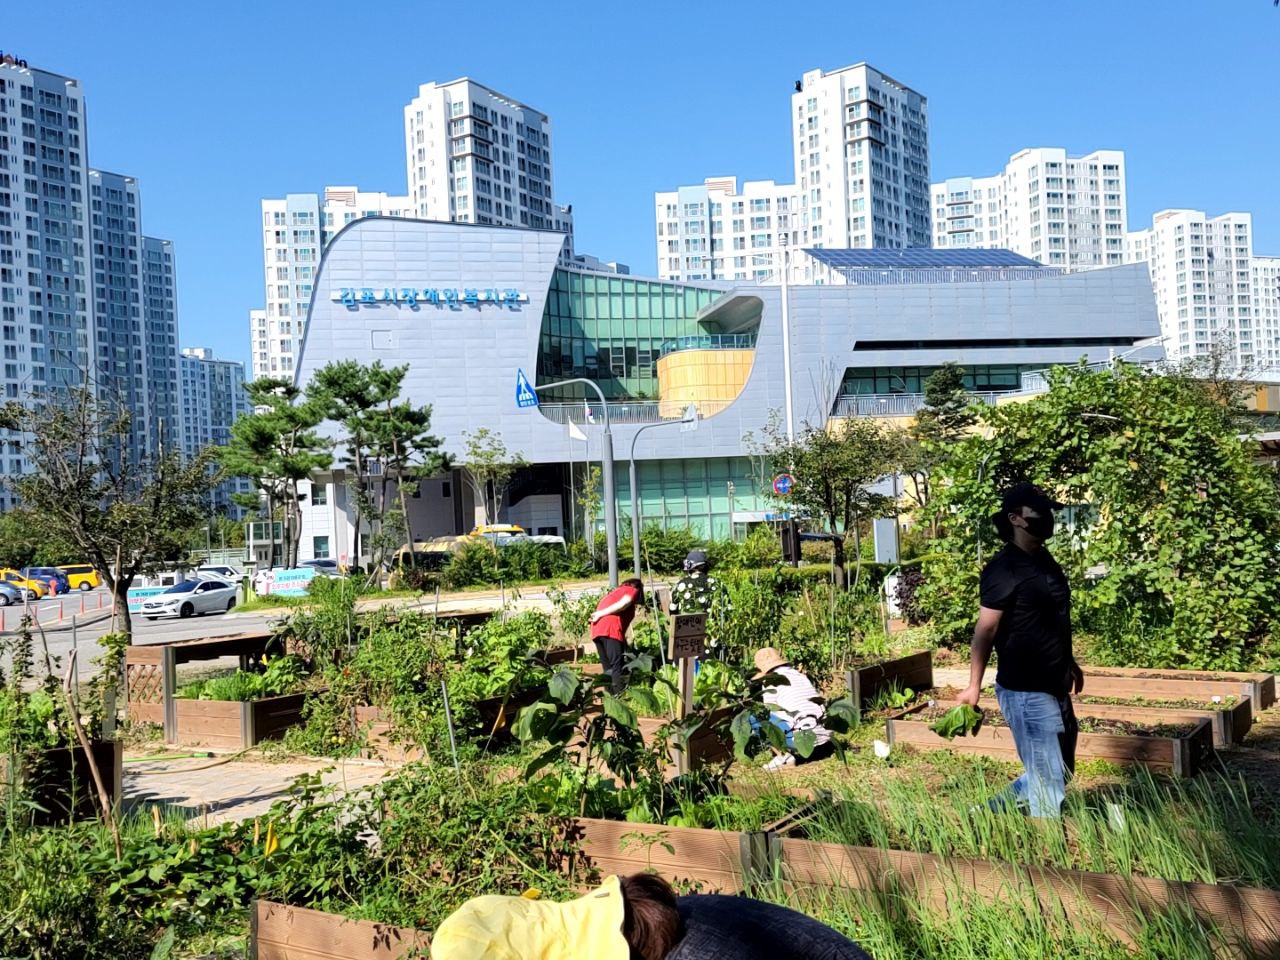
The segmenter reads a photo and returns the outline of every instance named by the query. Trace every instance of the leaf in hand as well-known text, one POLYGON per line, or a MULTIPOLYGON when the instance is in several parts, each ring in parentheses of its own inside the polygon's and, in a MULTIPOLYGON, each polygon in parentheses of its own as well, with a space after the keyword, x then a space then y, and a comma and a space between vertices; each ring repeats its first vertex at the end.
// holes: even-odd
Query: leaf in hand
POLYGON ((948 710, 945 714, 930 725, 930 730, 949 741, 957 736, 976 734, 980 728, 983 718, 982 712, 967 704, 962 704, 948 710))

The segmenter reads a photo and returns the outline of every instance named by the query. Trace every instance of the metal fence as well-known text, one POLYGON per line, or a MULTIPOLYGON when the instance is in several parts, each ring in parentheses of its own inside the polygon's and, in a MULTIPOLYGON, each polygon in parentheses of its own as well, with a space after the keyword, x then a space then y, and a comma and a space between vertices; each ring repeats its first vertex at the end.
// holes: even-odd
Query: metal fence
POLYGON ((755 334, 710 334, 686 336, 663 342, 660 348, 660 357, 674 352, 688 350, 727 349, 751 349, 755 347, 757 338, 755 334))
MULTIPOLYGON (((832 413, 833 417, 900 417, 911 416, 924 406, 925 398, 923 394, 862 394, 837 397, 832 413)), ((997 402, 996 398, 1009 394, 994 392, 982 392, 968 395, 972 401, 993 405, 997 402)))

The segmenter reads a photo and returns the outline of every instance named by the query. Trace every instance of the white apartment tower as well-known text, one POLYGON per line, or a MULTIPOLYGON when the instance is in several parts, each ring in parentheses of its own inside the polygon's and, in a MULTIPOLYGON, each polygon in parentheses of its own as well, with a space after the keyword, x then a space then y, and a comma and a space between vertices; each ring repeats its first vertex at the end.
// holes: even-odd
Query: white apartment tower
POLYGON ((783 245, 799 242, 799 216, 796 210, 796 187, 768 181, 746 181, 739 187, 735 176, 706 179, 703 184, 655 194, 658 277, 672 281, 772 279, 782 267, 783 245))
POLYGON ((1253 256, 1252 261, 1253 319, 1256 330, 1255 361, 1258 366, 1268 371, 1280 371, 1280 257, 1266 256, 1253 256))
POLYGON ((346 224, 358 218, 377 216, 413 216, 408 197, 361 191, 354 186, 326 187, 323 194, 290 194, 282 199, 264 199, 261 204, 266 309, 250 311, 252 370, 253 378, 276 377, 292 379, 304 333, 314 278, 324 246, 346 224))
POLYGON ((1216 342, 1231 344, 1236 362, 1246 368, 1262 365, 1276 350, 1274 339, 1267 343, 1254 308, 1254 267, 1251 214, 1234 212, 1211 218, 1201 210, 1173 209, 1155 213, 1151 228, 1131 233, 1126 237, 1126 257, 1129 262, 1148 262, 1157 303, 1166 353, 1174 361, 1208 354, 1216 342))
POLYGON ((802 247, 852 248, 857 247, 928 247, 931 243, 929 160, 927 101, 924 96, 863 62, 828 73, 818 69, 805 73, 792 96, 792 122, 797 200, 800 212, 799 239, 802 247))
POLYGON ((1069 156, 1064 148, 1029 148, 1012 155, 1002 172, 991 177, 953 177, 931 186, 934 247, 1008 249, 1051 266, 1073 271, 1125 263, 1125 237, 1127 230, 1127 205, 1124 151, 1100 150, 1078 157, 1069 156))
POLYGON ((421 219, 516 226, 572 233, 571 209, 558 207, 554 201, 550 118, 546 114, 467 78, 448 83, 424 83, 404 109, 407 178, 413 215, 421 219))

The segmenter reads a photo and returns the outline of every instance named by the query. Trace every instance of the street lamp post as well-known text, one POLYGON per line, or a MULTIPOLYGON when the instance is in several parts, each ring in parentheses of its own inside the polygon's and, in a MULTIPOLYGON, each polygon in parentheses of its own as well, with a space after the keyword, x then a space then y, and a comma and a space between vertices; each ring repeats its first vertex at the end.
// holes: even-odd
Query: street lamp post
POLYGON ((640 538, 640 513, 638 491, 638 475, 635 452, 637 438, 646 430, 667 426, 677 423, 683 426, 697 422, 697 408, 691 403, 679 421, 666 421, 647 424, 638 428, 632 435, 629 453, 629 478, 631 505, 631 523, 634 576, 638 579, 642 578, 642 564, 640 538))
POLYGON ((614 476, 614 454, 610 420, 607 402, 598 384, 591 380, 583 378, 574 378, 531 387, 536 392, 572 384, 583 384, 595 391, 602 405, 604 424, 602 462, 603 484, 605 489, 604 506, 610 587, 618 586, 618 569, 616 495, 614 476))

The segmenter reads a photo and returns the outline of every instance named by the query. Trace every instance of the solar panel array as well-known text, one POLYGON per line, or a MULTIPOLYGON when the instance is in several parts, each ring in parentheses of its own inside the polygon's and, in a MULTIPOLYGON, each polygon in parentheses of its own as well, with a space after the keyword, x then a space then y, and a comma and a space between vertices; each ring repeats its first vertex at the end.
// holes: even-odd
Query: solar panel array
POLYGON ((827 266, 834 268, 893 269, 908 269, 949 267, 953 268, 1028 267, 1044 268, 1043 264, 1005 249, 981 249, 967 248, 959 249, 913 248, 899 249, 875 248, 841 249, 807 248, 805 252, 827 266))

